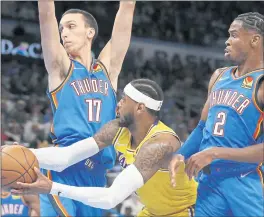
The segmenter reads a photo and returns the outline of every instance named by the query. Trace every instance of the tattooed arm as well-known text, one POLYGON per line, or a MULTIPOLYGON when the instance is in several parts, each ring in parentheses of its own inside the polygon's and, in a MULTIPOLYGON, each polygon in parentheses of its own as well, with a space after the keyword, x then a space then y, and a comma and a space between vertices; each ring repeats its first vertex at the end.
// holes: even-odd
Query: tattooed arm
POLYGON ((68 167, 77 163, 94 155, 107 146, 112 145, 112 141, 118 131, 119 127, 119 119, 116 119, 109 122, 102 127, 94 136, 77 142, 69 146, 65 147, 52 147, 37 149, 30 149, 35 155, 39 162, 40 167, 45 169, 52 170, 60 172, 68 167))
POLYGON ((37 194, 35 193, 43 194, 48 193, 76 200, 93 207, 104 209, 111 209, 124 200, 135 191, 141 187, 162 167, 167 167, 164 163, 167 159, 165 158, 170 158, 173 152, 180 147, 180 141, 174 136, 167 134, 161 134, 146 142, 140 150, 136 158, 135 163, 130 165, 121 172, 116 178, 113 183, 109 188, 95 187, 81 187, 69 186, 50 181, 42 174, 39 171, 35 170, 38 175, 38 179, 36 183, 30 184, 22 183, 18 183, 19 187, 19 190, 12 190, 12 193, 18 195, 27 193, 28 194, 37 194))
POLYGON ((104 125, 93 137, 97 144, 100 150, 110 145, 112 145, 112 142, 114 138, 118 131, 119 127, 119 119, 114 119, 116 120, 113 120, 104 125))
POLYGON ((170 134, 161 134, 155 137, 154 137, 145 143, 140 150, 136 157, 136 162, 135 160, 134 164, 143 177, 145 183, 161 168, 168 168, 168 160, 172 158, 172 154, 180 148, 180 142, 178 138, 170 134))

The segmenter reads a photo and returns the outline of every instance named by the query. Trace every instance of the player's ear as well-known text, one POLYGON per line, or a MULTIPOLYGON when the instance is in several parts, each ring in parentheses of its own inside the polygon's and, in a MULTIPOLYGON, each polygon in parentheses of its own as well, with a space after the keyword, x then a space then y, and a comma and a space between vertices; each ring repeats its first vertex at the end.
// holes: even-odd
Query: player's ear
POLYGON ((141 103, 138 103, 137 110, 137 112, 141 113, 145 111, 146 109, 146 108, 145 104, 141 103))
POLYGON ((251 45, 252 47, 256 47, 260 44, 258 43, 261 43, 261 36, 258 34, 254 34, 251 40, 251 45))
POLYGON ((87 31, 87 37, 88 39, 92 39, 94 37, 95 33, 95 29, 93 28, 88 28, 87 31))

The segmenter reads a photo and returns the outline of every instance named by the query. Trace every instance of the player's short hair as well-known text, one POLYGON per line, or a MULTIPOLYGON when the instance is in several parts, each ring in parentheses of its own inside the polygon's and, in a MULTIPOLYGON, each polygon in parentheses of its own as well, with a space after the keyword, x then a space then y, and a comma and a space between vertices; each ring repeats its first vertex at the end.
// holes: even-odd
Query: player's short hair
POLYGON ((254 30, 263 36, 264 34, 264 16, 261 14, 257 12, 248 12, 250 13, 245 13, 238 16, 235 20, 239 20, 242 21, 243 28, 247 29, 254 30))
POLYGON ((95 32, 95 34, 92 41, 93 43, 96 38, 98 34, 98 25, 96 19, 88 12, 83 10, 77 9, 70 9, 63 13, 62 17, 67 14, 82 14, 84 17, 85 22, 87 27, 89 27, 94 28, 95 32))
MULTIPOLYGON (((161 88, 155 81, 148 79, 136 79, 130 82, 130 84, 136 89, 142 93, 150 97, 155 100, 162 101, 164 100, 164 97, 163 92, 161 88)), ((151 115, 159 117, 159 111, 147 108, 147 110, 151 115)))

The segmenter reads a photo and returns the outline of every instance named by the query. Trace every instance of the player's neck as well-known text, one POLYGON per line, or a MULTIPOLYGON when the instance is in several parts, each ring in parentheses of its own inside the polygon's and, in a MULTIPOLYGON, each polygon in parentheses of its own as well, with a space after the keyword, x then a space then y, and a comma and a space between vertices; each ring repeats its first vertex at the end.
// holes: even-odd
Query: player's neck
POLYGON ((132 149, 136 149, 138 146, 146 136, 150 129, 153 124, 154 124, 155 120, 156 119, 150 118, 148 119, 142 119, 138 121, 137 121, 132 125, 134 126, 129 127, 129 130, 131 134, 132 138, 131 143, 131 147, 132 149))
POLYGON ((90 70, 92 62, 92 55, 91 48, 90 48, 86 46, 82 48, 76 56, 71 56, 71 58, 79 62, 87 68, 87 70, 90 70))
POLYGON ((264 67, 263 58, 263 56, 259 56, 257 57, 252 55, 252 56, 246 59, 243 63, 238 65, 238 70, 237 68, 236 76, 240 77, 250 72, 260 69, 264 67))

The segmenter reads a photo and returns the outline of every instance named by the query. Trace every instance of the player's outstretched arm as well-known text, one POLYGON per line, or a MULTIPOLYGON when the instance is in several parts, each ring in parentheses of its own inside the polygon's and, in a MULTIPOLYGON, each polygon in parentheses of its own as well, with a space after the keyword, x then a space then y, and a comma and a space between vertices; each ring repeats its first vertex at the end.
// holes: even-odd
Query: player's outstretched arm
MULTIPOLYGON (((193 176, 197 176, 200 170, 211 163, 213 160, 218 159, 230 160, 234 161, 252 163, 260 163, 264 161, 264 133, 257 140, 257 144, 245 147, 246 148, 233 148, 215 147, 201 151, 191 156, 189 160, 187 161, 185 170, 187 174, 190 178, 193 176)), ((264 82, 262 82, 259 87, 257 97, 258 97, 258 101, 263 108, 264 104, 264 82)))
POLYGON ((59 172, 65 169, 70 166, 96 154, 102 149, 112 144, 112 142, 119 128, 119 119, 116 119, 109 122, 102 127, 94 136, 77 142, 69 146, 65 147, 51 147, 36 149, 30 149, 35 155, 39 162, 40 168, 57 171, 59 172))
POLYGON ((93 207, 105 209, 111 209, 124 200, 135 191, 142 186, 156 173, 158 169, 162 167, 164 162, 166 162, 166 158, 171 156, 171 154, 181 145, 177 138, 171 135, 161 135, 148 141, 141 149, 134 164, 130 165, 119 174, 109 188, 91 187, 81 187, 69 186, 53 182, 46 177, 36 168, 35 168, 38 178, 36 182, 32 184, 18 183, 19 189, 15 190, 16 189, 11 190, 11 193, 16 195, 31 194, 53 194, 79 201, 93 207))
POLYGON ((124 59, 130 44, 132 28, 133 18, 135 6, 135 1, 120 1, 119 9, 116 15, 111 38, 110 40, 100 54, 98 58, 105 66, 109 74, 110 79, 113 86, 116 91, 117 87, 118 76, 121 70, 124 59))
POLYGON ((199 122, 197 126, 192 132, 187 139, 180 149, 175 153, 175 155, 172 159, 169 166, 169 170, 171 175, 171 180, 172 186, 176 186, 175 180, 175 176, 178 169, 181 164, 191 156, 199 151, 200 145, 203 138, 203 130, 205 126, 208 114, 209 108, 209 96, 211 92, 211 90, 216 81, 221 74, 225 68, 220 68, 222 69, 217 69, 213 74, 209 82, 208 89, 208 97, 206 102, 202 110, 201 117, 199 122))
POLYGON ((210 148, 197 153, 190 157, 191 158, 187 161, 186 168, 186 172, 189 177, 197 176, 200 171, 206 166, 210 164, 213 160, 218 159, 230 160, 235 161, 241 162, 256 163, 262 163, 264 160, 264 143, 259 143, 261 144, 258 144, 243 148, 234 148, 214 147, 210 148))
POLYGON ((200 144, 202 140, 203 136, 203 129, 204 129, 208 114, 209 108, 209 97, 212 88, 219 76, 223 71, 223 69, 217 69, 213 74, 209 82, 208 89, 208 97, 204 106, 201 113, 201 117, 199 122, 197 126, 190 135, 186 141, 183 145, 177 152, 176 154, 180 154, 184 156, 185 159, 187 159, 193 154, 197 153, 199 150, 200 144))
POLYGON ((39 196, 37 195, 24 195, 23 198, 25 202, 29 209, 28 214, 29 217, 39 217, 40 215, 40 205, 39 196))
POLYGON ((255 163, 259 163, 264 162, 264 143, 260 143, 248 147, 242 148, 226 148, 218 147, 212 148, 216 150, 212 150, 216 159, 221 159, 237 161, 242 162, 255 163))
POLYGON ((39 0, 38 2, 39 20, 40 24, 41 42, 43 53, 45 66, 48 72, 52 76, 51 78, 60 80, 61 73, 67 73, 70 66, 70 60, 65 50, 60 42, 60 36, 58 28, 58 25, 55 14, 55 6, 53 0, 46 0, 48 1, 39 0))

